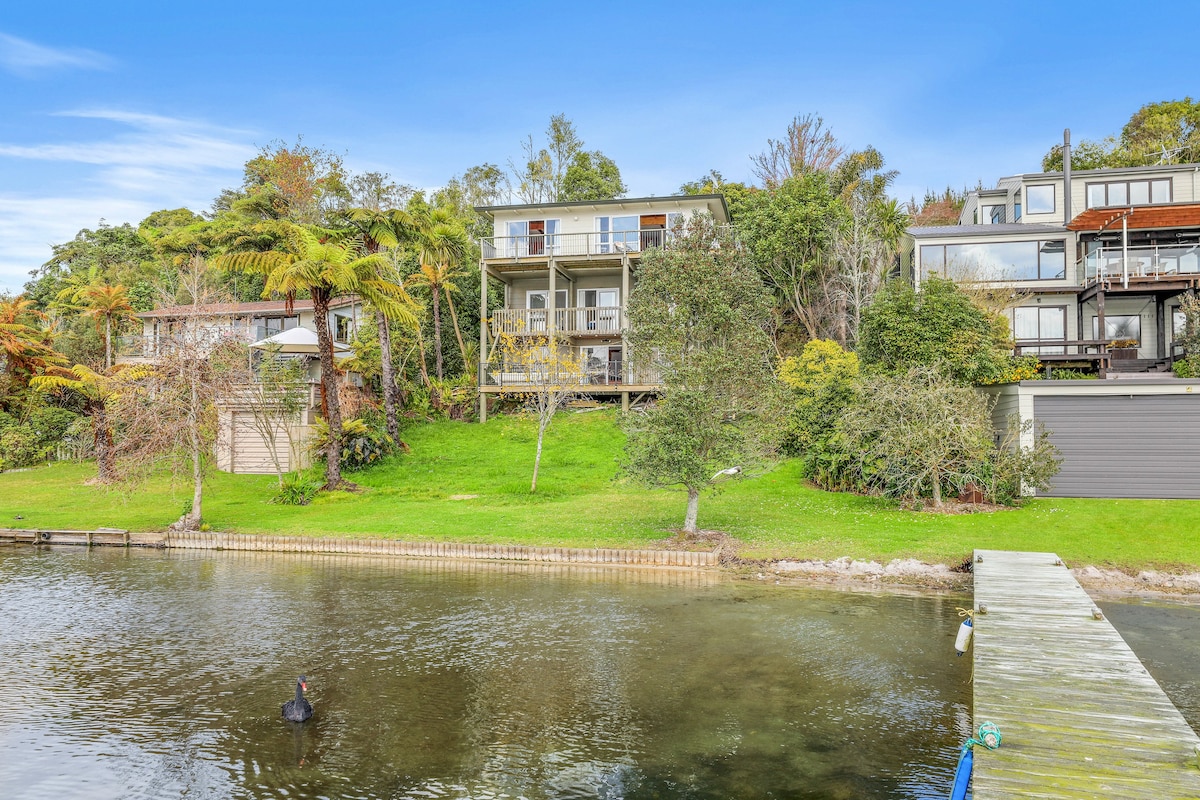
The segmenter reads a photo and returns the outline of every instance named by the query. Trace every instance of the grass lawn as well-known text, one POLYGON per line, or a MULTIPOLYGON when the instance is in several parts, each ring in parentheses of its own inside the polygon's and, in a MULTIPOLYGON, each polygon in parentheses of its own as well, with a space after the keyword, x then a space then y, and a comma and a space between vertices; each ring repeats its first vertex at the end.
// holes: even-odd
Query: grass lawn
MULTIPOLYGON (((206 490, 204 517, 216 531, 372 537, 583 547, 645 547, 681 525, 686 503, 683 490, 647 490, 614 478, 623 440, 610 411, 560 414, 548 433, 537 494, 528 493, 536 430, 528 418, 498 417, 483 425, 444 422, 414 427, 404 433, 413 451, 348 477, 364 487, 362 494, 333 493, 304 508, 269 504, 275 477, 214 474, 206 490)), ((1196 569, 1200 562, 1200 501, 1037 499, 1018 509, 988 514, 950 516, 908 512, 885 500, 819 491, 804 485, 797 462, 784 462, 767 475, 730 482, 718 494, 701 497, 700 526, 727 532, 742 542, 742 554, 749 557, 874 558, 912 557, 933 562, 958 563, 976 547, 1054 551, 1074 566, 1089 564, 1126 568, 1196 569)), ((0 474, 0 527, 161 529, 180 516, 191 489, 162 478, 128 492, 83 485, 94 473, 94 465, 61 463, 44 468, 0 474)))

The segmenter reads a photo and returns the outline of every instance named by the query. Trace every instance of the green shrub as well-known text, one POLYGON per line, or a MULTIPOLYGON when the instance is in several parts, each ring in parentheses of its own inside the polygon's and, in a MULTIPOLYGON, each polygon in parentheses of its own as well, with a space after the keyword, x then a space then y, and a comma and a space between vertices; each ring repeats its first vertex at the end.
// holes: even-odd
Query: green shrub
POLYGON ((271 498, 270 502, 275 504, 301 506, 308 505, 314 498, 322 486, 321 482, 302 473, 297 472, 286 475, 277 493, 271 498))
POLYGON ((817 451, 820 440, 830 434, 844 410, 852 403, 856 395, 860 361, 855 353, 846 351, 835 342, 828 340, 814 340, 807 343, 799 356, 786 358, 779 366, 778 373, 781 382, 791 390, 792 408, 787 419, 782 449, 786 454, 809 457, 817 451))
POLYGON ((929 368, 915 368, 900 376, 873 375, 863 379, 862 388, 841 416, 832 432, 818 439, 808 456, 809 478, 822 488, 884 495, 912 502, 931 496, 938 505, 945 494, 954 495, 974 483, 990 502, 1010 503, 1020 497, 1023 486, 1045 489, 1061 463, 1044 430, 1035 435, 1033 448, 1019 447, 1022 431, 1010 420, 1009 432, 1002 442, 996 444, 990 415, 992 399, 929 368))
POLYGON ((82 418, 74 412, 31 399, 27 404, 8 413, 0 412, 0 451, 3 455, 4 468, 11 469, 28 466, 47 460, 55 451, 58 444, 70 430, 72 425, 82 418))
MULTIPOLYGON (((342 468, 348 470, 361 469, 374 463, 392 452, 394 443, 386 432, 381 415, 372 413, 364 416, 343 421, 342 432, 342 447, 340 461, 342 468)), ((324 459, 328 440, 328 427, 324 420, 318 420, 314 426, 315 432, 310 444, 310 449, 315 459, 324 459)))

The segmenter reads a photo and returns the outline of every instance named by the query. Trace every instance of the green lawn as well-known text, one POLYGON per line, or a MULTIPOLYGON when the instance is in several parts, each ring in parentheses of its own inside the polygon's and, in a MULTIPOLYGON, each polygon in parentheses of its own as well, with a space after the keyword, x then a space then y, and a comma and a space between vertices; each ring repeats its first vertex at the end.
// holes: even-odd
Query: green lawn
MULTIPOLYGON (((560 415, 549 430, 537 494, 528 492, 536 432, 530 420, 499 416, 483 426, 446 422, 411 428, 404 434, 413 451, 364 472, 348 474, 365 492, 324 496, 306 508, 268 504, 274 477, 215 474, 206 492, 205 517, 216 530, 587 547, 644 547, 682 523, 685 500, 683 491, 645 490, 614 478, 622 441, 611 411, 560 415)), ((820 491, 804 485, 796 462, 785 462, 768 475, 731 482, 718 494, 701 499, 700 527, 725 531, 742 542, 742 555, 756 557, 882 558, 913 557, 932 562, 959 563, 974 547, 1055 551, 1072 565, 1091 564, 1127 568, 1195 569, 1200 563, 1200 501, 1039 499, 1019 509, 987 514, 948 516, 902 511, 889 501, 820 491)), ((161 529, 178 517, 191 492, 162 478, 126 493, 83 485, 95 472, 91 464, 57 464, 28 471, 0 474, 0 527, 161 529)))

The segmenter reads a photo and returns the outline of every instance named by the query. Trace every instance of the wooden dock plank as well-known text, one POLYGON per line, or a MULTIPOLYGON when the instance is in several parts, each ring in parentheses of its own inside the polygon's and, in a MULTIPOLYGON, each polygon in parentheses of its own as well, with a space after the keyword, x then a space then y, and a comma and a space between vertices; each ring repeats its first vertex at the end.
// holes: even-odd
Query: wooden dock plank
POLYGON ((975 563, 974 716, 976 725, 989 720, 1000 727, 1004 744, 995 752, 976 747, 972 796, 977 800, 1003 800, 1007 798, 1074 798, 1136 800, 1146 798, 1200 799, 1200 740, 1108 620, 1093 618, 1095 605, 1054 554, 978 550, 975 563), (982 604, 988 613, 977 613, 982 604))

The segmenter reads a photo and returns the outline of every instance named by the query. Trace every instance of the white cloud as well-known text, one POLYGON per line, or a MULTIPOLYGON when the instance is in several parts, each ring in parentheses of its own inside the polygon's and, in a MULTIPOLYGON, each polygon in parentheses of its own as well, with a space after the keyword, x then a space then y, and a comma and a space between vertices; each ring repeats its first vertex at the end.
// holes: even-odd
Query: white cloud
POLYGON ((87 129, 87 119, 116 123, 123 128, 113 136, 64 143, 0 144, 0 172, 7 172, 14 178, 0 195, 0 291, 18 291, 30 272, 49 259, 52 244, 67 241, 83 227, 95 227, 102 218, 111 224, 136 223, 156 209, 182 207, 203 211, 222 188, 238 184, 243 163, 256 153, 250 132, 214 126, 205 122, 109 109, 92 109, 59 114, 83 121, 80 127, 87 129), (73 189, 37 191, 39 176, 47 170, 38 163, 69 170, 73 189), (20 164, 25 189, 17 190, 15 177, 20 164))
POLYGON ((60 69, 110 69, 113 63, 111 58, 99 52, 81 48, 59 49, 49 47, 0 32, 0 68, 22 77, 30 77, 44 71, 60 69))

